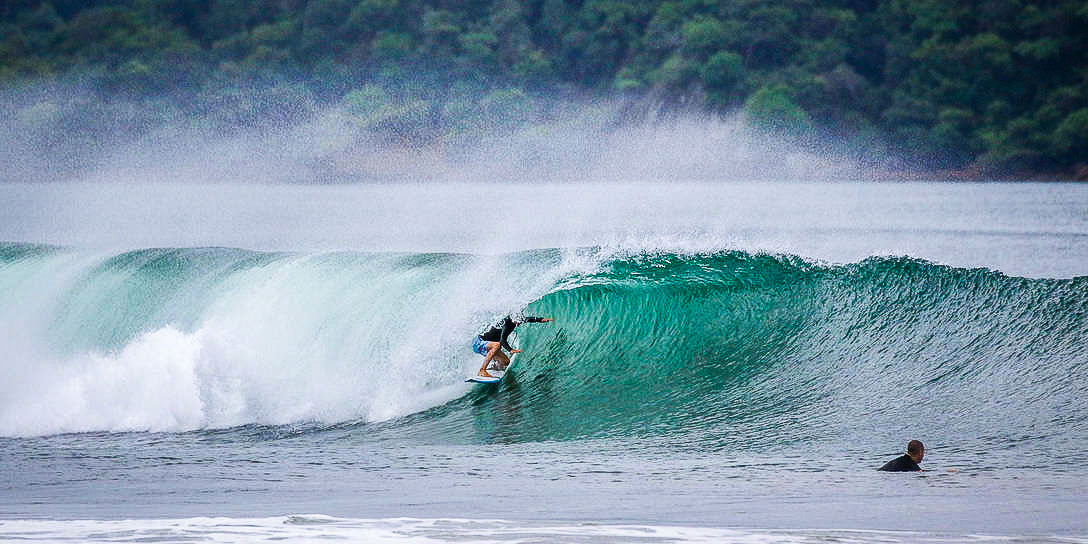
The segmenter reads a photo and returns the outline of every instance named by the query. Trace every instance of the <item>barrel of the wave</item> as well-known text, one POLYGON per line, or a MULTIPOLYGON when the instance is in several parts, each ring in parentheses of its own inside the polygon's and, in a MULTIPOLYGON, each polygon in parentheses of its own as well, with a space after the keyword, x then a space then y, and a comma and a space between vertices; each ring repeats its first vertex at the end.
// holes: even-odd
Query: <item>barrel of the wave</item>
POLYGON ((685 439, 719 446, 778 447, 808 436, 848 436, 850 441, 899 442, 894 432, 908 416, 922 437, 954 432, 966 442, 995 447, 980 421, 988 421, 1013 433, 1047 427, 1059 436, 1076 430, 1052 416, 1051 401, 1084 411, 1086 350, 1080 339, 1088 336, 1083 308, 1088 306, 1085 281, 1012 278, 993 271, 959 269, 906 258, 872 258, 849 266, 812 263, 797 258, 733 252, 709 255, 644 255, 614 260, 595 273, 570 277, 528 307, 533 314, 561 316, 562 327, 524 335, 525 356, 517 364, 517 414, 502 431, 504 437, 533 440, 604 436, 685 435, 685 439), (1073 383, 1056 376, 1080 376, 1073 383))

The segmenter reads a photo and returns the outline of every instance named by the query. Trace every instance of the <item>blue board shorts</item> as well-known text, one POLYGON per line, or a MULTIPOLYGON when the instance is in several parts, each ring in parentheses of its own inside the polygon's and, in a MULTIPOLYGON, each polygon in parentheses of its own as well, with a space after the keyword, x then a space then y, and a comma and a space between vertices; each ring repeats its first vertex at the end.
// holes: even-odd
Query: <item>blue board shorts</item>
POLYGON ((481 355, 486 356, 488 352, 488 346, 489 342, 478 336, 474 338, 472 346, 473 351, 481 355))

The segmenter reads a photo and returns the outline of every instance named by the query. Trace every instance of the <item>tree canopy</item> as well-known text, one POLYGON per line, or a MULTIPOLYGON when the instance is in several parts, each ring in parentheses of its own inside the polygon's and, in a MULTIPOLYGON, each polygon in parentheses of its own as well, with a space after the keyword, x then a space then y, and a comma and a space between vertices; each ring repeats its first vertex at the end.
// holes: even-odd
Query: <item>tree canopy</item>
MULTIPOLYGON (((110 114, 111 123, 139 127, 149 114, 164 118, 208 109, 210 104, 238 103, 238 121, 257 121, 282 110, 320 103, 343 103, 364 122, 383 127, 391 134, 418 133, 468 122, 471 113, 489 112, 514 121, 527 118, 533 95, 558 91, 651 98, 670 105, 723 113, 742 110, 754 125, 794 136, 817 134, 853 142, 860 155, 890 150, 928 168, 976 167, 990 172, 1070 169, 1088 158, 1088 4, 1078 0, 735 0, 727 2, 697 0, 9 0, 0 7, 0 82, 8 88, 39 80, 77 81, 111 97, 188 96, 179 102, 155 102, 154 113, 110 114), (255 83, 273 91, 254 99, 237 90, 255 83)), ((13 114, 46 122, 62 122, 65 112, 31 102, 13 114)), ((109 106, 80 103, 82 109, 109 106)))

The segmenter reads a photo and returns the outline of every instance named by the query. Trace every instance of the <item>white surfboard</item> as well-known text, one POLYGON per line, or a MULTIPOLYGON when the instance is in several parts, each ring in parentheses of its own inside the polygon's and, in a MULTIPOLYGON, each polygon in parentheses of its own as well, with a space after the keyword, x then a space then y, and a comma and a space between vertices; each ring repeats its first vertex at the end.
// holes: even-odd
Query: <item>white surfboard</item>
POLYGON ((505 373, 504 371, 489 369, 488 373, 494 377, 485 377, 477 375, 471 376, 464 381, 471 382, 485 384, 495 384, 500 383, 505 373))

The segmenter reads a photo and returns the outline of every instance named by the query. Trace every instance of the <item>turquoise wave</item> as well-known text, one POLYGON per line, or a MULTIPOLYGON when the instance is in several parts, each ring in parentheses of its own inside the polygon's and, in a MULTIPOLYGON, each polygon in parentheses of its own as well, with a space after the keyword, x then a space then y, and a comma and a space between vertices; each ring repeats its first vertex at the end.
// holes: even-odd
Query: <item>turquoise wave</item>
POLYGON ((501 391, 481 393, 473 412, 488 425, 474 424, 476 436, 491 440, 542 440, 593 437, 670 437, 669 442, 693 441, 701 446, 790 448, 793 444, 829 442, 844 447, 858 439, 870 444, 875 436, 897 445, 906 433, 946 438, 960 448, 1005 448, 1028 437, 1084 440, 1088 386, 1088 278, 1040 280, 1009 277, 987 269, 958 269, 908 258, 873 257, 856 264, 830 266, 795 258, 735 252, 698 256, 667 255, 639 256, 611 261, 600 272, 566 278, 557 289, 529 305, 533 313, 557 316, 561 325, 554 330, 532 329, 524 331, 524 354, 501 391))
POLYGON ((262 253, 231 249, 151 249, 104 255, 40 246, 0 244, 0 323, 11 333, 2 340, 9 379, 0 391, 0 434, 14 436, 80 431, 185 431, 242 426, 357 427, 362 436, 406 436, 441 442, 498 442, 614 438, 696 444, 699 448, 792 448, 800 444, 827 443, 843 449, 858 440, 900 442, 904 434, 944 437, 962 448, 986 449, 1020 443, 1082 443, 1088 433, 1088 347, 1088 277, 1058 280, 1016 278, 986 269, 959 269, 903 257, 873 257, 858 263, 833 266, 796 257, 735 251, 704 255, 659 254, 613 255, 599 248, 532 251, 498 257, 452 254, 262 253), (469 349, 471 338, 497 315, 522 308, 557 322, 522 326, 516 341, 523 350, 502 386, 469 386, 461 381, 480 361, 469 349))

